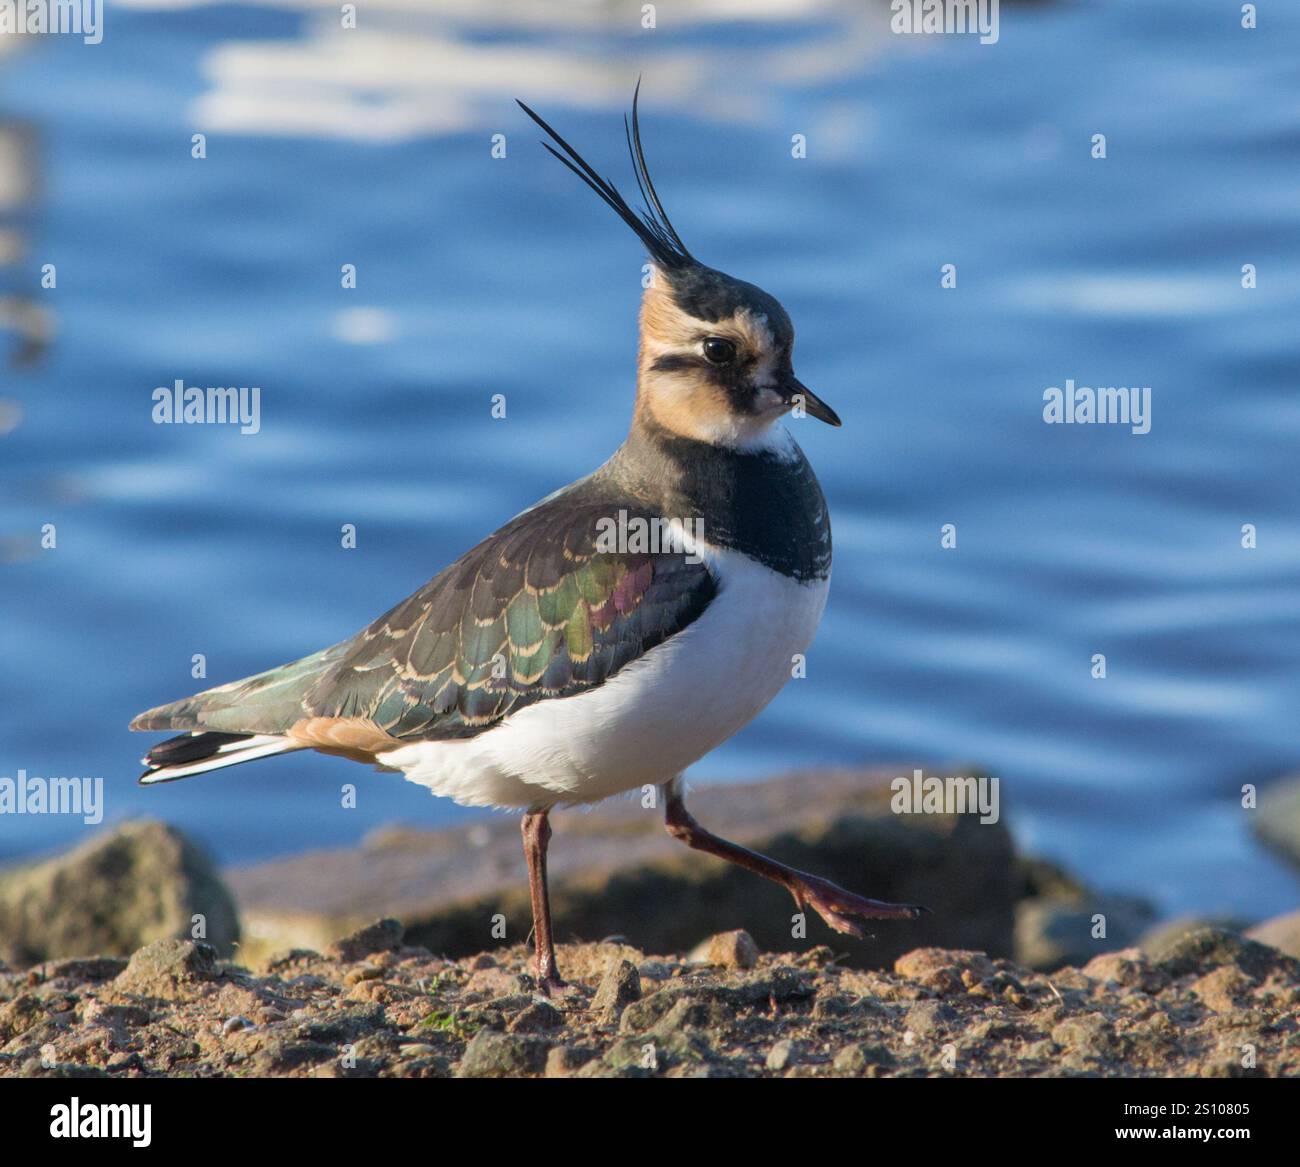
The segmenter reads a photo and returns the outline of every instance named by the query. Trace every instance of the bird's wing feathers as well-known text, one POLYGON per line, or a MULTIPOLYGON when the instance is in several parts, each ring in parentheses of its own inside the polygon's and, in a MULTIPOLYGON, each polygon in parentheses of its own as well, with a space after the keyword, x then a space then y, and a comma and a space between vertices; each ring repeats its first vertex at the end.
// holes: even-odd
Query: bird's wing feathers
POLYGON ((320 733, 333 721, 375 729, 380 736, 401 741, 466 738, 483 731, 513 712, 540 700, 575 695, 597 685, 698 618, 717 589, 708 569, 680 551, 655 554, 601 550, 601 521, 616 517, 609 503, 561 496, 521 514, 351 640, 289 666, 141 715, 133 728, 220 729, 241 732, 284 732, 308 719, 323 719, 320 733))
POLYGON ((244 734, 280 732, 302 716, 301 698, 304 690, 347 647, 346 643, 327 648, 304 658, 142 713, 131 721, 130 729, 140 731, 185 730, 244 734))

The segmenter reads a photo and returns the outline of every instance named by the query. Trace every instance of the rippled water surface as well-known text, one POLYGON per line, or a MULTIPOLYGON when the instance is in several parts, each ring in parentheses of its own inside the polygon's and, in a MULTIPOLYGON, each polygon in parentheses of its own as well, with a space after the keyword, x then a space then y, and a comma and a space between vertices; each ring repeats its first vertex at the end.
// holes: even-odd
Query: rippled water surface
MULTIPOLYGON (((831 502, 836 542, 835 584, 808 671, 749 729, 695 768, 702 780, 818 764, 983 765, 1002 779, 1003 810, 1025 843, 1107 886, 1148 892, 1168 911, 1197 908, 1261 915, 1294 905, 1297 881, 1251 843, 1239 787, 1272 780, 1300 761, 1300 401, 1296 383, 1300 294, 1300 9, 1271 5, 1265 29, 1241 32, 1233 5, 1167 0, 1142 4, 1003 4, 1000 41, 890 37, 884 8, 845 3, 660 5, 660 28, 641 32, 633 5, 451 4, 438 19, 399 3, 366 5, 362 29, 340 32, 334 6, 168 6, 139 1, 110 7, 103 45, 39 42, 0 59, 0 113, 8 132, 6 194, 6 305, 34 339, 0 384, 4 629, 0 773, 103 776, 111 819, 153 813, 190 828, 227 862, 354 840, 381 821, 464 822, 472 813, 346 762, 299 755, 149 792, 133 786, 142 740, 124 732, 132 712, 192 691, 191 655, 205 653, 212 685, 303 654, 355 631, 517 510, 600 462, 623 436, 629 416, 641 258, 630 235, 542 150, 509 98, 535 103, 619 178, 621 114, 640 71, 651 162, 677 225, 697 255, 778 294, 799 327, 798 371, 846 419, 842 431, 794 422, 831 502), (151 424, 151 390, 174 382, 262 387, 262 432, 151 424), (1152 430, 1043 424, 1042 392, 1065 382, 1152 386, 1152 430), (32 532, 57 524, 57 550, 33 549, 32 532), (343 781, 359 783, 359 809, 337 809, 343 781), (57 290, 32 289, 42 263, 56 264, 57 290), (340 548, 341 524, 357 524, 357 550, 340 548), (343 263, 357 264, 357 289, 339 288, 343 263), (1242 264, 1257 264, 1259 287, 1241 289, 1242 264), (1242 524, 1256 524, 1259 548, 1241 549, 1242 524), (943 263, 956 264, 958 288, 939 287, 943 263), (191 158, 193 133, 207 133, 207 159, 191 158), (957 549, 939 547, 944 523, 957 525, 957 549), (506 394, 507 420, 490 417, 494 393, 506 394), (1106 654, 1107 678, 1091 677, 1092 654, 1106 654)), ((0 858, 47 849, 83 835, 67 818, 0 818, 0 858)))

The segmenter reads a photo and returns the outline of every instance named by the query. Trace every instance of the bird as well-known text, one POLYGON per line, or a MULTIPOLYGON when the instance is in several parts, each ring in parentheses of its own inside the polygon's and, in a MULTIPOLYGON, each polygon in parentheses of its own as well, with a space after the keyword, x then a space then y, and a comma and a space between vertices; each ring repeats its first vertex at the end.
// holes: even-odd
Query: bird
POLYGON ((640 308, 635 402, 627 438, 600 467, 524 510, 356 635, 291 663, 140 713, 131 730, 180 732, 148 749, 139 783, 149 786, 303 749, 338 755, 394 772, 462 805, 519 811, 531 902, 536 989, 545 996, 568 988, 557 966, 547 878, 550 813, 639 789, 663 799, 665 828, 674 839, 776 882, 838 932, 865 937, 865 919, 915 919, 924 908, 870 899, 717 836, 696 821, 687 807, 683 771, 742 729, 777 695, 814 638, 826 602, 832 565, 831 519, 819 481, 783 420, 791 412, 840 427, 836 412, 794 376, 792 321, 774 295, 696 260, 674 228, 651 178, 641 139, 638 82, 623 129, 641 204, 635 208, 531 107, 516 103, 546 136, 542 144, 632 230, 649 258, 640 308))

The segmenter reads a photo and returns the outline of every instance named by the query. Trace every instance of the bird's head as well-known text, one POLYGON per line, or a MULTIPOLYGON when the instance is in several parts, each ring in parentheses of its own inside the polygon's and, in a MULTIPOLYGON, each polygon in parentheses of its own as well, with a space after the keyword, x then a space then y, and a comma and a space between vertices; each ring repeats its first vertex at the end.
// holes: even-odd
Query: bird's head
POLYGON ((833 410, 795 378, 792 365, 794 327, 781 304, 764 290, 702 264, 691 255, 672 226, 649 175, 640 138, 637 108, 639 86, 625 131, 643 207, 634 212, 611 182, 601 177, 547 122, 520 101, 520 106, 553 140, 545 147, 580 178, 637 234, 649 253, 652 268, 641 306, 637 415, 679 435, 733 448, 760 448, 769 440, 773 424, 792 409, 838 427, 842 423, 833 410))

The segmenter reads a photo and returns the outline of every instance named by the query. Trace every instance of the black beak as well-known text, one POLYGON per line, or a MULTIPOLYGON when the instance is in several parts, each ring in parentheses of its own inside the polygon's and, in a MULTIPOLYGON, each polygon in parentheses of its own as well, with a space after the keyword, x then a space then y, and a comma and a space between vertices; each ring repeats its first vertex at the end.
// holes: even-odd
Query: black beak
POLYGON ((786 391, 787 400, 796 413, 801 412, 835 427, 841 426, 841 420, 832 408, 798 380, 792 377, 787 384, 786 391))

